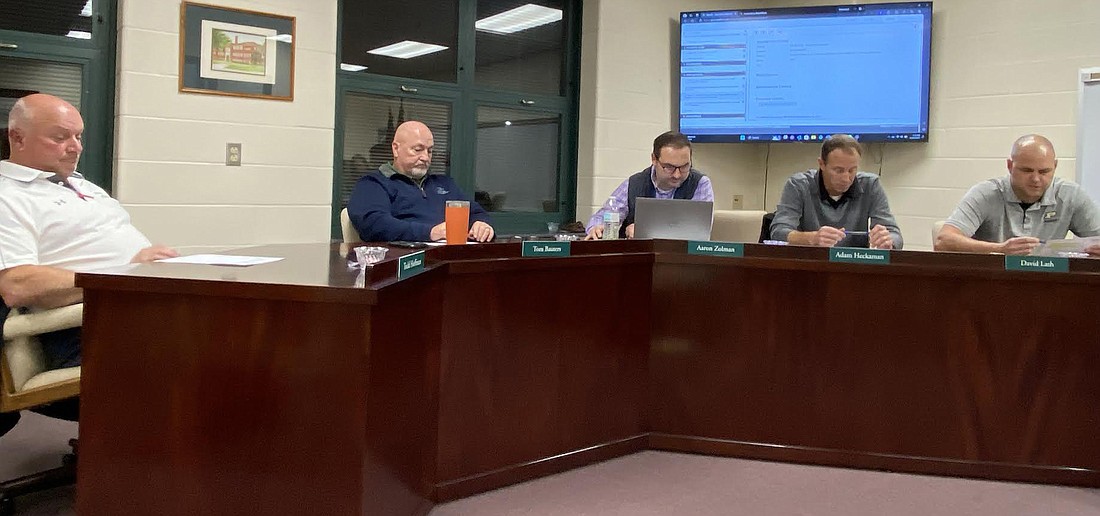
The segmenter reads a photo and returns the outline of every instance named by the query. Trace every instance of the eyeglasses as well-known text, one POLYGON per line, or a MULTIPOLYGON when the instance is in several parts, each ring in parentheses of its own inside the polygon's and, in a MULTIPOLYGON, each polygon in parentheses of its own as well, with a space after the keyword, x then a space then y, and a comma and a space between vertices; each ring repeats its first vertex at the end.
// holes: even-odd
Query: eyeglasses
POLYGON ((666 173, 670 174, 674 173, 678 170, 685 173, 690 173, 691 163, 689 162, 679 166, 663 163, 657 160, 657 162, 663 169, 666 173))

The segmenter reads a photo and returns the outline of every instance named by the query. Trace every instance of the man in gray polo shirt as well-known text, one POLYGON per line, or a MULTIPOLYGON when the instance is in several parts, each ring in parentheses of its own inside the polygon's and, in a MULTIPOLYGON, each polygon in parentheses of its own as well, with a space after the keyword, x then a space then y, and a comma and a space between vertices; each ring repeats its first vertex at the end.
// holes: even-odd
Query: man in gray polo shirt
MULTIPOLYGON (((1070 230, 1079 237, 1100 235, 1100 211, 1078 184, 1054 177, 1057 162, 1052 143, 1045 137, 1033 134, 1020 137, 1013 145, 1007 162, 1008 176, 986 180, 972 187, 964 197, 938 234, 934 246, 935 250, 1027 255, 1044 240, 1063 239, 1070 230)), ((1094 246, 1086 251, 1095 256, 1100 256, 1100 246, 1094 246)))
POLYGON ((770 228, 771 239, 787 241, 792 244, 831 247, 838 244, 849 246, 868 246, 879 249, 902 249, 903 243, 902 236, 889 207, 888 201, 877 175, 859 171, 863 147, 849 135, 838 134, 826 138, 822 146, 818 169, 796 173, 786 182, 770 228))

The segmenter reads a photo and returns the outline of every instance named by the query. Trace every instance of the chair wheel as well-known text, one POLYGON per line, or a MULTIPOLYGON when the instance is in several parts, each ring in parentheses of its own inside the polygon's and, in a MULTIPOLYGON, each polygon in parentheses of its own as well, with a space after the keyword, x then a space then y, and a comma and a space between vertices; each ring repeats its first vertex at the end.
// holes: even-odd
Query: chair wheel
POLYGON ((6 498, 0 498, 0 516, 10 516, 14 515, 14 500, 11 498, 4 497, 6 498))

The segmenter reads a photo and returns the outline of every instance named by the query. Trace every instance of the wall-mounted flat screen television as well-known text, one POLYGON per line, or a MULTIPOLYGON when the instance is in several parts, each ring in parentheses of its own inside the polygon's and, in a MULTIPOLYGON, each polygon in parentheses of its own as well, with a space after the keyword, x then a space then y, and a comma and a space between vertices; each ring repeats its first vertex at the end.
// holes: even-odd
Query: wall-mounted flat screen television
POLYGON ((679 130, 695 142, 817 142, 834 133, 848 133, 865 142, 928 141, 930 53, 932 2, 903 3, 748 9, 681 13, 679 108, 679 130))

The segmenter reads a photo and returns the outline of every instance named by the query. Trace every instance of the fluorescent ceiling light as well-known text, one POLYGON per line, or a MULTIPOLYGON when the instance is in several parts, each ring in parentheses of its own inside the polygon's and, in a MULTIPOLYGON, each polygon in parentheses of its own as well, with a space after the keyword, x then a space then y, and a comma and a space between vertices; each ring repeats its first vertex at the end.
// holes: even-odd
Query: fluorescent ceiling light
POLYGON ((355 72, 363 71, 368 68, 367 66, 352 64, 344 63, 340 63, 340 69, 344 71, 355 72))
POLYGON ((417 57, 447 49, 449 47, 407 40, 406 40, 401 42, 367 51, 367 53, 403 59, 407 59, 417 57))
POLYGON ((293 36, 289 34, 279 34, 275 36, 269 36, 266 38, 276 41, 288 43, 293 43, 293 36))
POLYGON ((83 31, 78 31, 72 30, 67 33, 66 36, 67 37, 78 39, 86 39, 90 40, 93 35, 89 32, 83 31))
POLYGON ((87 0, 80 13, 80 16, 85 17, 92 17, 92 0, 87 0))
POLYGON ((559 21, 563 18, 561 9, 555 9, 533 4, 526 4, 519 7, 479 20, 475 24, 476 30, 497 34, 510 34, 543 25, 559 21))

